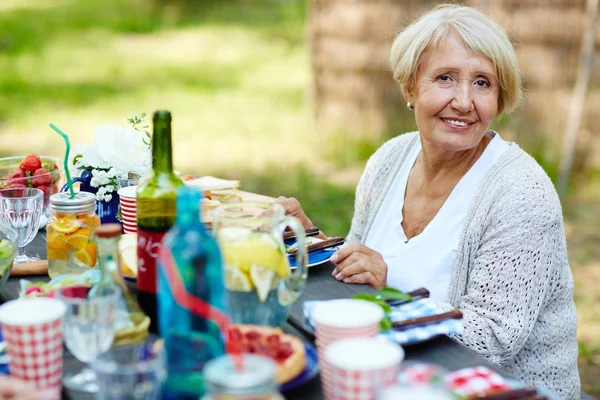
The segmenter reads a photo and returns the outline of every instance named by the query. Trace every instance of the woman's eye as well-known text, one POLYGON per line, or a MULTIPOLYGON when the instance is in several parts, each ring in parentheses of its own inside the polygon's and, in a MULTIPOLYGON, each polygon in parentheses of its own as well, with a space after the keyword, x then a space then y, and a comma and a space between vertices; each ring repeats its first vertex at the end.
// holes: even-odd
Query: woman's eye
POLYGON ((440 75, 438 78, 438 80, 445 82, 449 82, 451 79, 452 78, 448 75, 440 75))
POLYGON ((475 84, 480 87, 489 87, 490 85, 488 81, 483 79, 478 79, 480 80, 475 81, 475 84))

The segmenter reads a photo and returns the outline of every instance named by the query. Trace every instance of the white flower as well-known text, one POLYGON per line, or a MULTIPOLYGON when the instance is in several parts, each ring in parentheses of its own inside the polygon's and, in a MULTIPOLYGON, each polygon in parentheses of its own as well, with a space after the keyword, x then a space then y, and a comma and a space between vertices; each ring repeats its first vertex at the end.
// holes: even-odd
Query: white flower
POLYGON ((102 196, 103 195, 106 193, 106 187, 99 187, 97 193, 102 196))
POLYGON ((112 193, 115 189, 115 187, 111 185, 106 185, 108 186, 105 186, 106 193, 112 193))
POLYGON ((112 195, 110 194, 108 194, 104 196, 104 201, 106 202, 110 202, 112 199, 112 195))
POLYGON ((101 159, 106 162, 107 166, 102 168, 107 168, 111 167, 124 172, 134 172, 144 176, 151 170, 151 153, 150 149, 144 142, 142 133, 132 128, 126 127, 120 127, 111 124, 100 126, 96 134, 93 145, 101 159))
POLYGON ((118 176, 119 175, 119 171, 116 168, 112 167, 108 172, 108 174, 107 174, 109 178, 114 178, 118 176))
MULTIPOLYGON (((93 187, 97 187, 99 186, 98 179, 98 178, 93 176, 90 181, 90 185, 93 187)), ((93 174, 93 171, 92 172, 93 174)))
POLYGON ((110 164, 101 156, 94 145, 87 148, 83 153, 83 155, 78 161, 76 165, 79 168, 87 167, 102 168, 109 168, 110 164))

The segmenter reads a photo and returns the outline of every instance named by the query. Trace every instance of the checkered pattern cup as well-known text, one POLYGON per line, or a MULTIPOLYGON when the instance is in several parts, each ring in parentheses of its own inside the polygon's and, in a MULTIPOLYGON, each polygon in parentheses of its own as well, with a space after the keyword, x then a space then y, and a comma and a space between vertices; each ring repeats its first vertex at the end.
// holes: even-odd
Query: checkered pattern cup
POLYGON ((379 332, 379 325, 385 314, 380 306, 364 300, 344 299, 319 303, 314 310, 312 315, 316 325, 316 340, 321 369, 321 382, 326 399, 332 399, 332 392, 333 378, 330 366, 325 356, 326 349, 333 343, 340 340, 354 338, 374 338, 379 332))
POLYGON ((122 221, 124 233, 133 233, 137 232, 137 212, 136 210, 137 186, 129 186, 119 189, 118 192, 120 203, 122 221))
POLYGON ((396 384, 400 365, 405 353, 399 345, 381 338, 360 338, 358 339, 345 339, 331 344, 326 351, 325 357, 331 368, 331 384, 329 400, 375 400, 378 391, 396 384))
POLYGON ((63 356, 63 319, 67 307, 60 300, 49 298, 16 299, 0 306, 0 322, 3 334, 7 344, 7 352, 10 358, 9 362, 10 372, 12 376, 31 383, 37 388, 41 399, 61 399, 63 356))

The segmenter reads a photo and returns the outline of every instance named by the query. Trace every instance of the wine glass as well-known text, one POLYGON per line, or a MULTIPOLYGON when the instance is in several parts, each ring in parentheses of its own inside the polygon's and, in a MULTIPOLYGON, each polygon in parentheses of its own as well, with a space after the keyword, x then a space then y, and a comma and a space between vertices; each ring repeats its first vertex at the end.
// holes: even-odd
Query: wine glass
POLYGON ((34 188, 10 188, 0 190, 0 222, 12 227, 18 234, 17 244, 18 250, 18 254, 14 262, 16 264, 39 260, 38 258, 25 255, 25 246, 29 244, 34 238, 39 228, 41 213, 42 215, 44 191, 34 188))
POLYGON ((64 324, 64 340, 67 348, 79 361, 86 364, 79 373, 65 375, 63 382, 66 387, 72 390, 87 393, 97 393, 98 385, 95 373, 87 365, 94 361, 99 355, 107 351, 112 345, 115 332, 115 323, 118 311, 121 292, 115 285, 102 285, 95 287, 92 295, 90 287, 80 286, 75 286, 64 288, 59 292, 59 298, 65 302, 67 306, 64 324))

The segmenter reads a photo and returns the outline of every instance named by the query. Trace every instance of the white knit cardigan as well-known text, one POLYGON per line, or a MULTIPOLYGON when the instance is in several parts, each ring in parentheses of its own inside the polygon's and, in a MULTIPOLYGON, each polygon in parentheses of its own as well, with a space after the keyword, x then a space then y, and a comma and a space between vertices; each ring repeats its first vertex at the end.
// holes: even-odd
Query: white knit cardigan
MULTIPOLYGON (((477 352, 515 377, 531 384, 548 389, 562 398, 574 399, 580 396, 580 381, 577 364, 578 347, 576 340, 577 317, 573 299, 573 279, 568 262, 561 205, 552 182, 536 161, 513 142, 486 176, 470 206, 461 235, 449 289, 446 307, 457 307, 463 312, 464 334, 452 338, 477 352)), ((369 160, 357 187, 354 214, 347 242, 352 243, 364 243, 380 206, 409 150, 419 138, 418 131, 401 135, 386 142, 369 160)))

